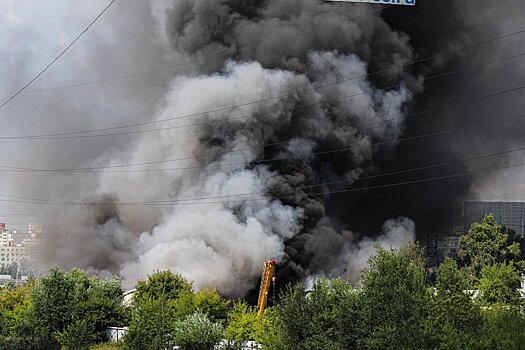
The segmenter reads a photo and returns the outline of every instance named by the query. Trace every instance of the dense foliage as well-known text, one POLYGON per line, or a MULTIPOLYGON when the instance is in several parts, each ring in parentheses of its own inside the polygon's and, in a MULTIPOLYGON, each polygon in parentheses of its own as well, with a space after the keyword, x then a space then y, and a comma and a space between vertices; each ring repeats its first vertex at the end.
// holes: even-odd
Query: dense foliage
POLYGON ((118 280, 103 280, 90 276, 86 272, 76 269, 66 272, 55 268, 50 270, 49 274, 37 281, 31 281, 23 287, 4 288, 0 290, 0 308, 3 312, 0 316, 0 321, 3 325, 1 332, 4 348, 40 348, 51 349, 63 346, 72 349, 84 349, 95 343, 103 342, 106 337, 106 330, 108 326, 124 326, 128 322, 125 309, 122 303, 122 288, 118 280))
MULTIPOLYGON (((131 310, 131 320, 124 344, 127 349, 165 349, 168 345, 173 344, 175 339, 194 339, 193 335, 187 333, 192 330, 201 335, 207 333, 197 326, 199 325, 203 327, 206 322, 210 322, 210 330, 218 328, 222 330, 228 316, 228 311, 229 302, 225 301, 215 290, 203 289, 195 294, 192 284, 179 275, 175 275, 169 271, 160 271, 150 276, 145 280, 138 282, 131 310), (181 333, 180 329, 185 329, 186 333, 181 333)), ((190 348, 186 343, 185 348, 190 348)))
POLYGON ((459 262, 466 272, 470 274, 473 278, 480 278, 484 267, 494 265, 500 263, 507 263, 515 265, 520 272, 524 271, 523 266, 523 255, 521 249, 520 243, 515 241, 513 235, 503 226, 498 224, 495 219, 493 214, 485 216, 481 223, 473 224, 468 233, 460 238, 459 262))
POLYGON ((523 259, 520 247, 505 228, 497 224, 491 215, 481 223, 473 225, 468 234, 461 238, 461 249, 458 261, 447 258, 436 272, 436 285, 428 285, 423 251, 414 244, 396 251, 379 249, 371 259, 360 284, 355 285, 339 279, 331 280, 319 276, 312 285, 297 284, 287 286, 281 293, 277 304, 258 317, 254 307, 241 300, 234 302, 226 301, 214 288, 195 291, 191 282, 169 271, 158 271, 137 284, 131 306, 123 307, 122 289, 118 280, 102 280, 77 269, 66 272, 53 268, 48 275, 38 280, 30 280, 23 286, 8 285, 0 289, 0 349, 87 349, 97 343, 97 349, 169 349, 177 345, 181 350, 210 349, 239 350, 247 341, 256 341, 268 350, 350 350, 397 349, 432 350, 524 349, 525 340, 525 316, 519 290, 523 259), (122 345, 103 344, 107 326, 129 326, 122 345))

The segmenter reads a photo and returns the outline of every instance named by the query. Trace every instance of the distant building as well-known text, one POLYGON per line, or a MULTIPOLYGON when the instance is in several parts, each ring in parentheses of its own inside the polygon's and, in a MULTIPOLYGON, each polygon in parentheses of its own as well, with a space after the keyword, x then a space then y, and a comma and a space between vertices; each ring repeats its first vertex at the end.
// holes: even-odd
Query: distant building
POLYGON ((41 223, 29 223, 28 226, 28 232, 31 234, 39 234, 43 233, 43 227, 41 223))
POLYGON ((132 304, 134 295, 137 291, 138 290, 134 288, 123 293, 123 302, 124 306, 131 306, 132 304))
POLYGON ((525 238, 525 202, 520 202, 516 201, 512 202, 494 201, 464 201, 463 221, 464 231, 467 232, 471 225, 477 222, 481 222, 486 214, 494 214, 495 220, 500 224, 516 232, 521 238, 525 238))
POLYGON ((20 277, 24 274, 37 274, 41 271, 40 267, 39 258, 45 245, 44 236, 44 232, 41 224, 29 224, 29 231, 11 230, 5 230, 5 225, 3 225, 3 229, 0 233, 0 268, 5 272, 7 268, 15 263, 18 270, 16 275, 20 277))
POLYGON ((5 246, 0 246, 0 265, 8 265, 15 262, 19 264, 25 261, 31 261, 31 247, 22 245, 9 245, 5 246))

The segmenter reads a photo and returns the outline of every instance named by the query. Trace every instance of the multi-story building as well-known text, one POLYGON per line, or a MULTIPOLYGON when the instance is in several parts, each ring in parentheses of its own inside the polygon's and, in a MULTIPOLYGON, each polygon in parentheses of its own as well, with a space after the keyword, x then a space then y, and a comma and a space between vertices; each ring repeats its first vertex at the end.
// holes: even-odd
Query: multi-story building
POLYGON ((455 257, 457 256, 459 252, 460 242, 460 236, 453 235, 455 236, 446 236, 442 237, 439 243, 439 247, 441 251, 443 257, 447 256, 450 257, 455 257))
POLYGON ((20 265, 21 262, 31 261, 31 251, 32 251, 31 247, 18 244, 19 245, 14 245, 0 246, 0 265, 9 265, 16 262, 20 265))
POLYGON ((42 226, 38 224, 29 224, 29 232, 21 232, 17 230, 5 230, 5 224, 0 236, 0 266, 2 265, 7 266, 13 263, 17 263, 19 267, 23 264, 33 263, 37 260, 40 249, 43 247, 42 226))
POLYGON ((484 216, 488 214, 493 214, 497 222, 516 232, 520 237, 525 238, 525 202, 520 202, 516 201, 512 202, 494 201, 464 201, 463 221, 464 231, 467 232, 471 225, 474 223, 482 221, 484 216))

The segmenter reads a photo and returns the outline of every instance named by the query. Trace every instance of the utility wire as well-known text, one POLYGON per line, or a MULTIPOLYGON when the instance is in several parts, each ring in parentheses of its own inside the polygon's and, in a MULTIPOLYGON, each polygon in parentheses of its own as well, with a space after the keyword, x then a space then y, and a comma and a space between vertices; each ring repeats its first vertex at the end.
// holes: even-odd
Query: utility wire
MULTIPOLYGON (((178 68, 195 64, 194 62, 192 63, 186 63, 167 66, 148 70, 124 75, 121 75, 103 79, 89 81, 74 83, 63 85, 46 88, 38 89, 26 90, 22 93, 35 93, 52 91, 72 88, 93 85, 121 80, 123 80, 137 77, 150 74, 168 70, 173 70, 178 68)), ((213 55, 208 58, 224 57, 231 54, 229 53, 220 53, 222 54, 213 55)), ((9 93, 0 93, 0 95, 11 95, 17 92, 11 92, 9 93)))
MULTIPOLYGON (((21 93, 35 93, 53 91, 98 84, 133 78, 139 77, 141 76, 168 70, 174 70, 174 69, 186 66, 194 65, 193 61, 192 63, 188 63, 173 65, 151 69, 149 70, 138 72, 123 75, 119 75, 107 78, 81 82, 74 83, 46 88, 39 89, 25 90, 21 93)), ((368 12, 369 13, 373 13, 378 12, 393 6, 394 5, 388 5, 379 9, 375 9, 368 12)), ((222 53, 213 57, 226 57, 232 54, 230 53, 222 53)), ((8 92, 0 93, 0 95, 11 95, 16 93, 16 91, 12 92, 8 92)))
MULTIPOLYGON (((207 114, 219 112, 269 101, 293 95, 291 94, 283 94, 263 99, 211 110, 179 116, 146 122, 129 124, 111 127, 76 131, 59 133, 35 135, 17 136, 12 136, 15 138, 27 139, 32 138, 43 138, 48 137, 74 135, 127 128, 155 124, 178 119, 189 118, 207 114)), ((525 32, 525 29, 514 32, 466 46, 456 49, 437 54, 403 64, 408 66, 427 61, 436 58, 463 51, 472 48, 520 34, 525 32)), ((382 69, 364 75, 352 77, 317 86, 311 89, 307 89, 302 93, 314 92, 319 89, 340 84, 357 79, 365 78, 388 71, 388 69, 382 69)), ((384 88, 395 88, 397 85, 384 88)), ((426 80, 432 79, 427 77, 426 80)), ((510 59, 515 57, 505 58, 510 59)))
MULTIPOLYGON (((344 184, 352 184, 359 181, 367 180, 389 176, 397 175, 442 167, 449 165, 459 164, 492 157, 504 155, 525 150, 525 146, 513 149, 475 156, 452 161, 437 163, 429 165, 377 174, 366 176, 355 179, 350 179, 327 182, 317 184, 298 186, 285 190, 275 190, 244 193, 229 194, 227 195, 213 196, 175 199, 160 201, 155 201, 155 203, 162 203, 185 202, 200 201, 214 199, 220 199, 246 196, 275 194, 312 188, 344 184)), ((27 197, 19 197, 22 198, 27 199, 27 197)))
POLYGON ((34 214, 14 214, 6 213, 8 214, 2 213, 0 213, 0 217, 32 217, 36 215, 34 214))
MULTIPOLYGON (((246 165, 246 162, 241 162, 237 163, 219 164, 214 165, 186 167, 163 169, 150 169, 128 170, 96 171, 97 170, 119 167, 126 167, 131 165, 120 165, 100 167, 69 169, 45 169, 25 168, 4 166, 0 166, 0 172, 58 172, 73 173, 78 172, 101 173, 129 173, 152 172, 158 172, 180 170, 185 170, 229 166, 246 165)), ((462 127, 428 133, 414 136, 373 143, 369 146, 381 146, 419 139, 461 131, 494 124, 499 124, 505 122, 514 121, 525 118, 525 114, 513 117, 474 124, 462 127)), ((338 153, 347 151, 351 151, 354 147, 341 148, 317 152, 313 152, 310 156, 317 156, 338 153)), ((258 164, 289 160, 300 160, 296 157, 278 157, 254 161, 250 164, 258 164)), ((198 156, 193 156, 175 159, 182 160, 194 159, 198 156)), ((150 164, 154 162, 146 162, 150 164)), ((144 163, 139 165, 145 165, 144 163)))
MULTIPOLYGON (((490 172, 501 170, 510 169, 525 166, 524 163, 510 165, 474 171, 469 171, 453 174, 400 182, 396 182, 388 184, 370 186, 348 189, 318 192, 307 194, 310 196, 319 196, 331 194, 335 194, 355 192, 366 190, 372 190, 414 184, 430 182, 490 172)), ((110 205, 129 206, 172 206, 195 205, 220 204, 243 202, 264 201, 277 199, 281 200, 295 197, 295 195, 289 195, 272 198, 256 198, 236 200, 218 201, 191 202, 187 200, 187 202, 177 202, 176 200, 168 201, 123 202, 117 203, 113 203, 110 205)), ((90 202, 83 202, 61 201, 49 200, 7 195, 2 193, 0 196, 14 199, 0 199, 1 202, 48 205, 86 206, 104 206, 109 205, 104 203, 90 202)))
MULTIPOLYGON (((124 75, 117 76, 105 79, 95 80, 79 83, 72 83, 67 85, 63 85, 46 88, 38 89, 25 90, 21 93, 27 94, 28 93, 35 93, 51 91, 66 89, 97 84, 115 81, 137 77, 157 72, 174 69, 180 66, 184 66, 188 64, 182 64, 180 65, 176 65, 159 68, 141 72, 124 75)), ((0 95, 9 95, 17 93, 15 92, 11 92, 7 93, 1 93, 0 95)))
MULTIPOLYGON (((199 155, 152 161, 135 163, 103 166, 95 167, 52 169, 43 169, 0 165, 0 172, 48 172, 69 173, 82 172, 105 173, 127 173, 150 172, 155 172, 198 169, 211 167, 234 166, 246 164, 245 162, 213 165, 184 167, 157 169, 122 170, 100 171, 98 170, 159 164, 187 160, 206 158, 214 155, 207 153, 199 155)), ((514 117, 479 123, 467 126, 409 137, 374 143, 370 146, 379 146, 427 137, 464 130, 492 124, 497 124, 509 121, 513 121, 524 117, 522 114, 514 117)), ((413 113, 405 117, 412 117, 419 116, 426 113, 442 110, 447 108, 454 107, 496 96, 525 88, 525 85, 519 87, 482 96, 472 99, 464 100, 454 104, 449 104, 413 113)), ((247 147, 230 150, 229 153, 240 152, 250 150, 263 149, 268 147, 281 145, 289 143, 292 140, 286 140, 253 147, 247 147)), ((265 163, 269 162, 293 159, 298 159, 295 157, 282 157, 255 161, 251 163, 265 163)), ((311 153, 311 156, 350 150, 353 148, 349 147, 347 148, 341 148, 329 151, 311 153)), ((381 122, 366 124, 363 126, 370 126, 381 122)), ((395 120, 400 118, 393 118, 385 121, 395 120)))
POLYGON ((27 83, 21 88, 12 96, 0 105, 0 109, 2 108, 19 95, 36 80, 43 74, 56 62, 85 34, 95 23, 109 8, 116 0, 111 0, 109 3, 81 33, 57 56, 42 70, 27 83))
MULTIPOLYGON (((179 66, 184 66, 187 64, 182 64, 180 65, 176 65, 160 68, 150 70, 136 73, 126 75, 122 75, 104 79, 89 81, 81 83, 72 83, 67 85, 63 85, 47 88, 26 90, 22 91, 23 94, 45 92, 59 90, 91 85, 109 82, 115 81, 132 78, 153 73, 162 71, 175 69, 179 66)), ((9 93, 4 93, 0 94, 1 95, 11 95, 17 92, 11 92, 9 93)))
MULTIPOLYGON (((198 126, 221 123, 237 120, 246 119, 256 115, 260 116, 275 113, 279 111, 269 111, 256 114, 250 114, 196 123, 142 130, 126 131, 113 133, 95 134, 81 135, 89 131, 54 134, 29 135, 23 136, 0 136, 0 140, 45 140, 68 139, 79 139, 103 137, 129 135, 179 129, 198 126)), ((525 56, 525 52, 499 59, 457 69, 427 77, 426 81, 459 73, 473 69, 478 68, 497 63, 525 56)), ((361 92, 356 94, 346 95, 334 99, 332 101, 343 100, 364 95, 368 92, 361 92)), ((363 125, 364 126, 374 125, 378 124, 406 118, 411 114, 400 117, 389 119, 363 125)), ((295 110, 311 107, 318 106, 317 102, 295 106, 295 110)), ((130 124, 125 127, 138 126, 160 122, 156 121, 154 122, 145 122, 140 125, 134 124, 130 124)), ((398 84, 378 88, 386 90, 398 87, 398 84)), ((180 118, 178 117, 162 119, 163 122, 180 118)), ((504 92, 509 92, 517 90, 521 88, 512 89, 504 92)), ((99 129, 96 131, 104 131, 110 129, 99 129)), ((416 82, 417 78, 413 80, 408 82, 416 82)), ((124 127, 113 127, 119 129, 124 127)))

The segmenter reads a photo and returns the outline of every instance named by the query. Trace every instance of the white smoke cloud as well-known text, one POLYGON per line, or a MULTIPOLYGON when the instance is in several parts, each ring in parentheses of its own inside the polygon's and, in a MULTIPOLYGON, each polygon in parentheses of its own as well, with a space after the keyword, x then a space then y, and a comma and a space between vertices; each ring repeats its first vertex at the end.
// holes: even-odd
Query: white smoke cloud
POLYGON ((350 280, 357 281, 360 279, 362 271, 368 266, 368 261, 376 252, 376 245, 385 249, 399 249, 414 241, 416 236, 414 221, 404 217, 387 220, 382 227, 382 234, 374 238, 366 237, 359 241, 349 246, 344 259, 346 262, 346 275, 350 280))
MULTIPOLYGON (((152 122, 176 117, 162 126, 181 126, 194 123, 209 123, 196 126, 134 135, 121 141, 105 139, 92 147, 60 145, 50 150, 49 158, 60 153, 65 160, 72 158, 82 166, 117 166, 122 164, 181 158, 185 160, 147 166, 126 167, 127 170, 157 169, 155 172, 118 173, 112 172, 60 175, 34 185, 44 184, 50 197, 59 200, 99 202, 100 206, 49 207, 45 209, 51 242, 46 252, 49 263, 66 267, 79 266, 104 274, 119 274, 127 287, 158 269, 170 269, 194 281, 196 287, 213 286, 229 296, 240 296, 253 287, 265 259, 272 257, 303 275, 325 272, 335 276, 346 267, 357 273, 375 241, 396 247, 413 238, 413 228, 403 219, 387 224, 380 238, 356 240, 348 231, 337 229, 325 206, 326 196, 311 194, 332 190, 331 186, 315 186, 324 182, 349 181, 336 188, 347 188, 360 176, 374 171, 374 142, 397 138, 403 131, 403 106, 412 99, 412 89, 402 82, 411 75, 402 66, 413 57, 407 37, 390 29, 378 15, 353 7, 340 11, 319 1, 307 0, 302 8, 296 0, 239 3, 235 1, 212 1, 152 2, 152 12, 158 22, 150 23, 148 47, 167 61, 188 66, 164 77, 154 91, 149 90, 146 107, 136 93, 141 87, 121 83, 133 92, 130 102, 116 108, 131 120, 152 122), (372 65, 388 68, 378 78, 396 82, 398 87, 385 91, 366 75, 372 65), (118 202, 161 201, 180 201, 175 205, 118 205, 118 202), (346 151, 318 158, 314 152, 342 148, 346 151), (344 40, 332 34, 338 27, 348 34, 344 40), (319 86, 348 78, 353 79, 325 88, 319 86), (288 161, 264 162, 264 159, 290 157, 288 161), (220 109, 189 118, 175 118, 220 109), (291 142, 269 147, 263 145, 287 141, 291 142), (285 15, 289 9, 294 9, 294 16, 285 15), (396 122, 378 123, 396 117, 396 122), (221 109, 233 105, 242 105, 231 109, 221 109)), ((103 50, 115 44, 115 29, 111 26, 106 32, 103 50)), ((112 107, 111 98, 101 93, 97 101, 106 108, 112 107)), ((129 55, 140 57, 135 48, 129 55)), ((77 108, 86 110, 82 100, 77 108)))

